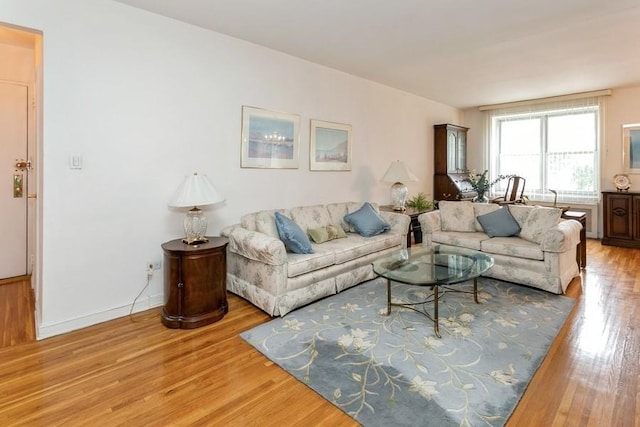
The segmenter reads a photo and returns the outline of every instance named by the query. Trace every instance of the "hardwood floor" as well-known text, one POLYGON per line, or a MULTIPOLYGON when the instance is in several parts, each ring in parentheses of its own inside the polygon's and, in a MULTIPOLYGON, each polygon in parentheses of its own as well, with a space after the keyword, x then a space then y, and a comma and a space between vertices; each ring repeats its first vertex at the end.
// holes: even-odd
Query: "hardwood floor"
POLYGON ((31 276, 21 276, 16 278, 4 279, 0 279, 0 348, 12 346, 23 343, 35 341, 34 297, 31 287, 31 276))
MULTIPOLYGON (((160 325, 159 308, 64 335, 0 350, 0 425, 57 426, 93 425, 162 426, 170 425, 281 426, 351 426, 357 424, 339 410, 269 361, 238 337, 239 333, 269 319, 267 315, 237 297, 229 295, 230 310, 224 320, 195 330, 172 330, 160 325)), ((588 266, 581 279, 574 279, 567 293, 578 300, 575 307, 509 421, 507 426, 640 426, 640 345, 639 278, 640 250, 602 246, 591 239, 588 243, 588 266)))

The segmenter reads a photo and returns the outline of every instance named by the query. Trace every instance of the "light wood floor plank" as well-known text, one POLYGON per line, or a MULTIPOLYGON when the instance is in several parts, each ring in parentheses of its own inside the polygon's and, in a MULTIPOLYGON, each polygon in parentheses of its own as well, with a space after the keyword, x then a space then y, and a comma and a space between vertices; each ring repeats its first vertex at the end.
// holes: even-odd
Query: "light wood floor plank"
POLYGON ((31 288, 31 276, 22 276, 14 278, 0 279, 0 348, 12 346, 23 343, 35 341, 35 321, 33 292, 31 288))
MULTIPOLYGON (((271 426, 310 425, 319 426, 353 426, 357 423, 271 362, 238 337, 239 333, 269 320, 268 316, 238 297, 229 295, 230 313, 217 323, 193 330, 172 330, 162 326, 156 309, 41 341, 0 349, 0 425, 69 426, 102 425, 153 426, 180 425, 271 426)), ((507 426, 640 426, 640 345, 639 278, 640 250, 602 246, 592 239, 588 243, 588 268, 570 286, 567 294, 577 300, 575 307, 509 421, 507 426)))

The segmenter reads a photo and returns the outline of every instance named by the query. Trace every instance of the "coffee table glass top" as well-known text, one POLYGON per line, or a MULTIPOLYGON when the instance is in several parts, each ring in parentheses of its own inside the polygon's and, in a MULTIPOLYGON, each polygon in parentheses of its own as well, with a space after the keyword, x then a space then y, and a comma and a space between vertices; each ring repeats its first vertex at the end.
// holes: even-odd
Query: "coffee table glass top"
POLYGON ((435 245, 424 247, 415 247, 399 250, 373 262, 373 269, 376 274, 390 280, 411 285, 424 286, 443 285, 460 283, 479 276, 491 268, 494 263, 493 258, 481 252, 444 245, 435 245))

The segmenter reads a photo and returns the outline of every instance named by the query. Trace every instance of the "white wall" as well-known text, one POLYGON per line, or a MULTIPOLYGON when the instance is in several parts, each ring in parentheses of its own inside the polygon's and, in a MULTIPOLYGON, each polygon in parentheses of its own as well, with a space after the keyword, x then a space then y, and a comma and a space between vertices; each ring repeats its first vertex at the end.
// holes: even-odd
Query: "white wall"
MULTIPOLYGON (((615 187, 613 183, 613 175, 623 172, 622 143, 622 125, 627 124, 640 123, 640 86, 614 89, 611 96, 606 99, 605 109, 604 148, 603 150, 601 184, 602 190, 615 191, 615 187)), ((632 186, 631 191, 640 192, 640 175, 630 175, 632 186)))
MULTIPOLYGON (((614 191, 613 176, 623 172, 622 145, 622 124, 640 123, 640 87, 614 88, 611 95, 603 97, 602 146, 601 169, 600 174, 602 191, 614 191)), ((468 142, 468 162, 470 168, 482 169, 488 162, 485 142, 486 138, 483 132, 485 121, 484 114, 476 108, 463 111, 465 125, 470 127, 468 142)), ((602 210, 601 206, 580 205, 571 207, 581 210, 593 209, 588 237, 602 238, 602 210)), ((631 176, 632 184, 632 191, 640 191, 640 176, 631 176)))
MULTIPOLYGON (((39 30, 44 34, 43 161, 41 237, 42 322, 38 331, 41 338, 126 314, 132 301, 145 284, 147 261, 162 260, 161 243, 181 236, 182 212, 169 210, 166 205, 184 175, 197 171, 207 174, 226 197, 225 205, 207 210, 210 234, 217 234, 222 227, 237 222, 242 214, 262 209, 349 200, 389 202, 388 185, 379 181, 392 159, 403 159, 421 181, 410 185, 410 193, 431 192, 433 167, 433 123, 460 123, 460 110, 228 37, 105 0, 0 0, 0 21, 39 30), (300 166, 297 170, 240 169, 240 137, 242 104, 301 115, 300 166), (308 168, 309 122, 311 118, 352 124, 354 130, 352 172, 310 172, 308 168), (80 154, 85 162, 82 170, 68 169, 69 155, 80 154)), ((162 274, 156 273, 137 310, 162 303, 162 274)))

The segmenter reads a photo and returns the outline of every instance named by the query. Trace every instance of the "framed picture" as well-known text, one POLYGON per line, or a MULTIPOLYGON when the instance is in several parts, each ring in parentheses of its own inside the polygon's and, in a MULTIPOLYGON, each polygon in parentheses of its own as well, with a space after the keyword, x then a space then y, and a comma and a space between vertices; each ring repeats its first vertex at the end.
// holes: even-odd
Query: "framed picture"
POLYGON ((351 125, 315 120, 311 120, 310 137, 310 170, 315 171, 351 171, 352 139, 351 125))
POLYGON ((299 156, 299 115, 282 113, 252 107, 242 106, 241 167, 250 168, 282 168, 297 169, 299 156))
POLYGON ((622 126, 623 142, 623 156, 624 172, 631 174, 640 174, 640 123, 634 124, 626 124, 622 126))

